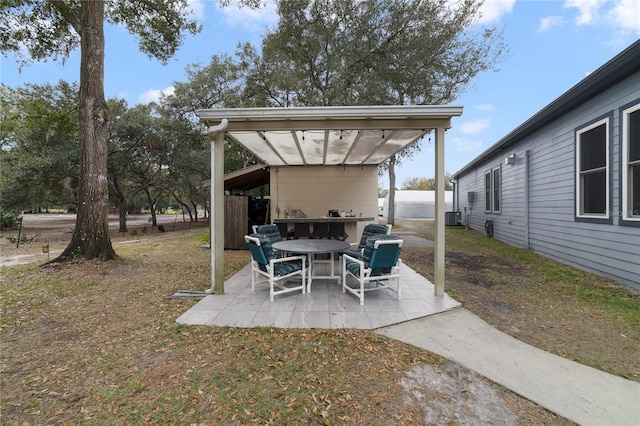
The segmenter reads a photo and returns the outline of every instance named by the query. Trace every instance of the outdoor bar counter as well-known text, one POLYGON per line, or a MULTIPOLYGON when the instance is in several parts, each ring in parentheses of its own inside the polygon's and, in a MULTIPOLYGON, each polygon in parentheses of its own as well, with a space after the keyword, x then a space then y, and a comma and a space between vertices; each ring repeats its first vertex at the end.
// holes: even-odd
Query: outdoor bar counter
POLYGON ((281 227, 281 234, 285 235, 283 228, 287 227, 286 236, 297 238, 307 238, 311 237, 322 238, 330 238, 344 239, 348 241, 353 241, 359 237, 358 226, 358 222, 372 222, 376 219, 372 217, 325 217, 312 217, 278 218, 274 219, 274 223, 281 227))

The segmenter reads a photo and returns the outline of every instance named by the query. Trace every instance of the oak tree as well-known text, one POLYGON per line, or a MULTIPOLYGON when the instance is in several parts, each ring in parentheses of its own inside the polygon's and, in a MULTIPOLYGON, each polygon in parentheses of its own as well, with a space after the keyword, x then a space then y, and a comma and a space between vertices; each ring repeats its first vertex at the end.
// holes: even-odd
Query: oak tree
MULTIPOLYGON (((260 99, 272 106, 302 106, 446 104, 454 100, 480 72, 494 69, 506 50, 501 30, 495 26, 479 24, 480 10, 484 0, 291 0, 278 2, 279 23, 276 28, 268 32, 263 42, 261 55, 254 50, 246 49, 241 53, 246 62, 253 64, 253 72, 248 81, 256 91, 262 91, 260 99)), ((394 167, 402 158, 419 149, 419 145, 413 145, 381 166, 390 170, 390 200, 395 190, 394 167)))
POLYGON ((38 212, 52 207, 72 209, 76 208, 76 191, 78 180, 78 166, 79 148, 77 142, 78 138, 77 85, 61 81, 57 85, 45 84, 27 84, 23 87, 15 88, 0 86, 1 125, 0 130, 0 208, 7 211, 18 212, 28 210, 38 212))
POLYGON ((138 37, 139 47, 143 52, 164 62, 170 58, 181 44, 186 33, 194 34, 199 31, 199 25, 191 18, 188 0, 165 0, 145 1, 123 0, 118 1, 102 0, 20 0, 11 2, 3 2, 0 11, 0 51, 11 52, 24 64, 32 60, 41 61, 49 59, 64 61, 74 49, 80 48, 79 121, 80 158, 77 220, 71 240, 68 246, 54 262, 79 256, 104 260, 113 259, 116 255, 111 243, 108 227, 107 143, 109 120, 109 112, 104 96, 104 57, 105 47, 104 28, 105 22, 123 26, 138 37))

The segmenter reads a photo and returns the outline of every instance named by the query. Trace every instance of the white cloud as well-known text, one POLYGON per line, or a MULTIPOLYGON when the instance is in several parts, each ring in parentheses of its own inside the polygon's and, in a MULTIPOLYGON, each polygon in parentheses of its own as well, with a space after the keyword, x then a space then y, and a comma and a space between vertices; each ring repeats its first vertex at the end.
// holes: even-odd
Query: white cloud
POLYGON ((640 34, 640 2, 637 0, 618 0, 612 8, 608 12, 607 17, 610 22, 622 30, 629 31, 636 34, 640 34))
POLYGON ((548 16, 541 19, 539 24, 538 31, 545 31, 553 27, 555 27, 563 25, 566 21, 563 17, 559 16, 548 16))
POLYGON ((239 27, 246 31, 251 31, 256 32, 256 29, 262 30, 266 27, 275 25, 278 21, 277 8, 275 2, 271 0, 264 1, 263 7, 257 10, 246 7, 242 7, 238 5, 237 1, 232 1, 227 7, 219 8, 228 25, 239 27))
POLYGON ((604 0, 566 0, 564 4, 564 8, 577 8, 579 13, 578 18, 577 16, 576 21, 577 25, 584 25, 591 24, 597 15, 601 5, 606 1, 604 0))
POLYGON ((499 21, 504 15, 511 13, 516 0, 486 0, 480 9, 481 16, 478 22, 482 24, 485 24, 499 21))
POLYGON ((486 112, 492 112, 495 110, 495 106, 492 104, 477 104, 479 105, 475 105, 474 108, 479 111, 486 112))
POLYGON ((192 12, 192 16, 199 22, 203 22, 205 19, 205 5, 203 0, 188 0, 189 7, 190 7, 192 12))
POLYGON ((480 132, 490 127, 490 120, 486 118, 481 119, 463 123, 459 127, 459 131, 464 134, 475 134, 480 132))
POLYGON ((150 89, 146 91, 139 95, 137 99, 137 103, 146 104, 152 102, 157 102, 162 95, 168 96, 173 94, 175 90, 174 86, 170 86, 164 89, 150 89))
POLYGON ((484 143, 480 140, 471 139, 465 138, 454 137, 450 139, 453 143, 455 152, 468 152, 470 153, 479 152, 482 150, 484 143))
POLYGON ((637 0, 616 0, 612 1, 600 0, 566 0, 564 4, 564 8, 574 8, 578 9, 578 15, 576 18, 576 25, 591 25, 608 26, 618 31, 628 32, 640 34, 640 2, 637 0))

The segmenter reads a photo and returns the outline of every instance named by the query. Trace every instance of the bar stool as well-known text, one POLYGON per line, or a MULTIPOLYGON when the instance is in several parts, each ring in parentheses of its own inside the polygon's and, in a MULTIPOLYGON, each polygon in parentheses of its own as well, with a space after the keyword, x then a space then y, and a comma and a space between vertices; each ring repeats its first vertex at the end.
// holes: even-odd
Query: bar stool
POLYGON ((325 222, 314 222, 313 225, 313 230, 311 236, 313 238, 320 239, 325 238, 329 238, 330 236, 329 227, 329 223, 325 222))
POLYGON ((283 239, 289 239, 293 236, 293 232, 288 231, 288 224, 286 223, 276 223, 276 224, 283 239))
POLYGON ((329 232, 330 238, 339 240, 344 241, 349 237, 345 230, 345 226, 344 222, 331 222, 329 225, 329 232))
POLYGON ((294 223, 294 233, 293 237, 294 239, 303 238, 309 238, 310 236, 309 222, 301 223, 296 223, 298 222, 294 223))

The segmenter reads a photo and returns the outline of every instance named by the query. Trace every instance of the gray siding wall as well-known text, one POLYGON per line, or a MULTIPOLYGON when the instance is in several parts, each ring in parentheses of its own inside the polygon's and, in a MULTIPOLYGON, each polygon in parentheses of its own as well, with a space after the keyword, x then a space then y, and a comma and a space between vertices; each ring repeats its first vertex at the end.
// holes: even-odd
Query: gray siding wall
POLYGON ((486 220, 493 220, 494 237, 515 246, 526 247, 540 254, 587 271, 595 272, 636 288, 640 289, 640 227, 620 226, 620 166, 621 144, 619 107, 640 99, 640 74, 636 74, 563 116, 544 128, 500 153, 499 157, 488 159, 458 178, 459 209, 462 213, 462 221, 471 228, 483 232, 486 220), (604 116, 610 116, 610 159, 609 163, 611 224, 575 221, 575 129, 604 116), (502 172, 501 213, 485 213, 484 175, 486 171, 500 166, 502 172), (516 165, 504 165, 504 158, 512 154, 516 155, 516 165), (526 161, 528 156, 529 185, 525 187, 526 161), (475 203, 469 204, 467 195, 472 190, 475 194, 475 203))

